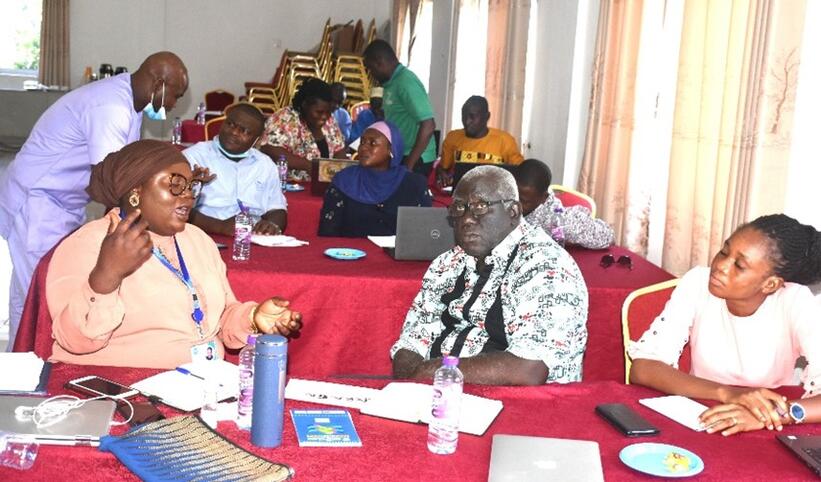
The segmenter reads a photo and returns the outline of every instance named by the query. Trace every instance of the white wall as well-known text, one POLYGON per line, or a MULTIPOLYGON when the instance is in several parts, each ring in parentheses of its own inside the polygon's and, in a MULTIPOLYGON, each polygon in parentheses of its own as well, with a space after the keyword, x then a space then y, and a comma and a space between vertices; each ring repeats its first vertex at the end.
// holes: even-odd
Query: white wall
POLYGON ((458 18, 456 8, 458 1, 450 0, 436 0, 433 5, 431 62, 429 84, 429 96, 434 110, 436 129, 441 130, 442 134, 440 142, 451 127, 447 121, 450 117, 450 109, 452 94, 451 80, 454 69, 454 58, 458 18))
POLYGON ((590 89, 590 79, 599 7, 599 0, 581 0, 570 2, 563 0, 539 0, 537 25, 538 31, 532 112, 529 133, 523 133, 524 155, 542 160, 550 166, 554 182, 571 186, 575 186, 583 153, 590 89))
MULTIPOLYGON (((361 18, 366 26, 374 17, 380 30, 390 20, 392 0, 311 0, 300 2, 281 0, 233 0, 229 2, 217 0, 182 1, 178 0, 72 0, 70 7, 70 70, 72 87, 80 86, 85 67, 90 65, 95 72, 103 62, 126 67, 133 72, 148 54, 162 50, 170 50, 180 56, 188 67, 190 80, 189 90, 169 117, 192 118, 205 92, 221 87, 237 95, 244 94, 244 81, 270 81, 284 50, 315 51, 325 22, 329 16, 333 23, 343 23, 361 18)), ((168 137, 171 122, 145 121, 143 135, 149 137, 168 137)))

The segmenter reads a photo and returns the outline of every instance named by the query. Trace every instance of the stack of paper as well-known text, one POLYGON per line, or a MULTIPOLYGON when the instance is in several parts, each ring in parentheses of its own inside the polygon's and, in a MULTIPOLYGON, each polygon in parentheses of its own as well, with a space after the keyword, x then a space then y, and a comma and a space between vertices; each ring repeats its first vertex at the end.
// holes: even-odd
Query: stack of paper
MULTIPOLYGON (((430 423, 432 415, 431 405, 433 398, 433 387, 429 385, 416 383, 395 382, 387 385, 381 391, 362 406, 360 413, 415 423, 430 423)), ((459 431, 475 435, 482 435, 490 425, 503 408, 503 402, 468 394, 462 394, 459 422, 459 431)))
MULTIPOLYGON (((419 383, 395 382, 390 383, 380 390, 336 383, 314 381, 290 378, 285 390, 285 398, 290 399, 359 409, 360 413, 414 423, 429 423, 431 419, 431 409, 433 397, 433 386, 419 383)), ((483 434, 503 408, 503 402, 464 393, 461 402, 459 431, 476 435, 483 434)))
POLYGON ((396 242, 396 235, 378 236, 372 235, 367 238, 377 246, 381 248, 395 248, 396 242))
POLYGON ((683 425, 695 431, 701 431, 705 430, 698 418, 708 407, 700 403, 683 396, 673 395, 644 399, 640 399, 639 403, 683 425))
POLYGON ((285 398, 289 399, 359 409, 372 398, 379 393, 378 389, 369 388, 336 383, 290 378, 285 389, 285 398))
POLYGON ((6 353, 0 353, 0 373, 4 374, 0 378, 0 391, 7 392, 34 392, 40 383, 41 377, 44 367, 45 362, 32 352, 18 353, 6 353))
POLYGON ((237 366, 223 360, 213 361, 187 364, 179 367, 190 374, 175 370, 160 373, 131 385, 135 389, 148 396, 155 396, 161 399, 162 403, 186 411, 192 411, 201 408, 203 403, 206 380, 217 385, 217 400, 221 401, 239 395, 239 371, 237 366))
POLYGON ((281 235, 269 235, 253 234, 251 241, 255 244, 268 247, 297 247, 309 245, 309 242, 300 240, 291 236, 281 235))

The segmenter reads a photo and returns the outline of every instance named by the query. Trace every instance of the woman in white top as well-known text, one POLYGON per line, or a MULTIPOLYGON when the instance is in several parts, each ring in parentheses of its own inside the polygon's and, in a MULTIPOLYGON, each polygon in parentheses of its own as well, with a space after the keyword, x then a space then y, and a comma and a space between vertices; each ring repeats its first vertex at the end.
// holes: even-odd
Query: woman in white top
POLYGON ((629 381, 668 393, 722 402, 699 417, 709 433, 720 432, 725 435, 765 428, 780 430, 784 424, 821 421, 821 400, 816 396, 821 388, 821 298, 815 298, 806 286, 821 279, 821 233, 783 214, 761 217, 738 228, 715 256, 709 268, 697 267, 685 274, 662 312, 638 341, 631 344, 627 351, 633 361, 629 381), (802 377, 805 393, 801 400, 790 401, 770 389, 791 383, 796 359, 804 355, 808 363, 802 377), (678 360, 688 340, 692 355, 690 374, 678 370, 678 360))

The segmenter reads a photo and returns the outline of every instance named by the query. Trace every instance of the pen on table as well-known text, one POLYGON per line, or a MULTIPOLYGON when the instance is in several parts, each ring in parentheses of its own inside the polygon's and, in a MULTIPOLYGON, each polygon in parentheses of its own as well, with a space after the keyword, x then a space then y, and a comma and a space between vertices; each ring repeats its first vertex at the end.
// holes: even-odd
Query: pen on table
POLYGON ((190 371, 189 370, 182 367, 177 367, 176 370, 177 371, 185 375, 189 375, 191 376, 199 379, 205 381, 205 378, 190 371))
MULTIPOLYGON (((188 375, 201 380, 205 382, 206 380, 205 378, 201 376, 196 374, 185 368, 181 367, 176 367, 175 370, 185 375, 188 375)), ((221 382, 216 384, 220 387, 224 386, 221 382)))
POLYGON ((237 199, 237 203, 240 209, 243 213, 247 213, 248 212, 246 207, 244 205, 240 199, 237 199))

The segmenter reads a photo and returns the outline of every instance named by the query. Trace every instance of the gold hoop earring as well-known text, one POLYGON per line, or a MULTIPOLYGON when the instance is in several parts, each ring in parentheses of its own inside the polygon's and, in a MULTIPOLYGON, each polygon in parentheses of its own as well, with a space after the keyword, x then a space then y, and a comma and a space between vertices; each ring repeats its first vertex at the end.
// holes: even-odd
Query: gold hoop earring
POLYGON ((131 206, 135 208, 139 206, 140 200, 138 192, 132 191, 131 195, 129 196, 128 201, 131 206))

